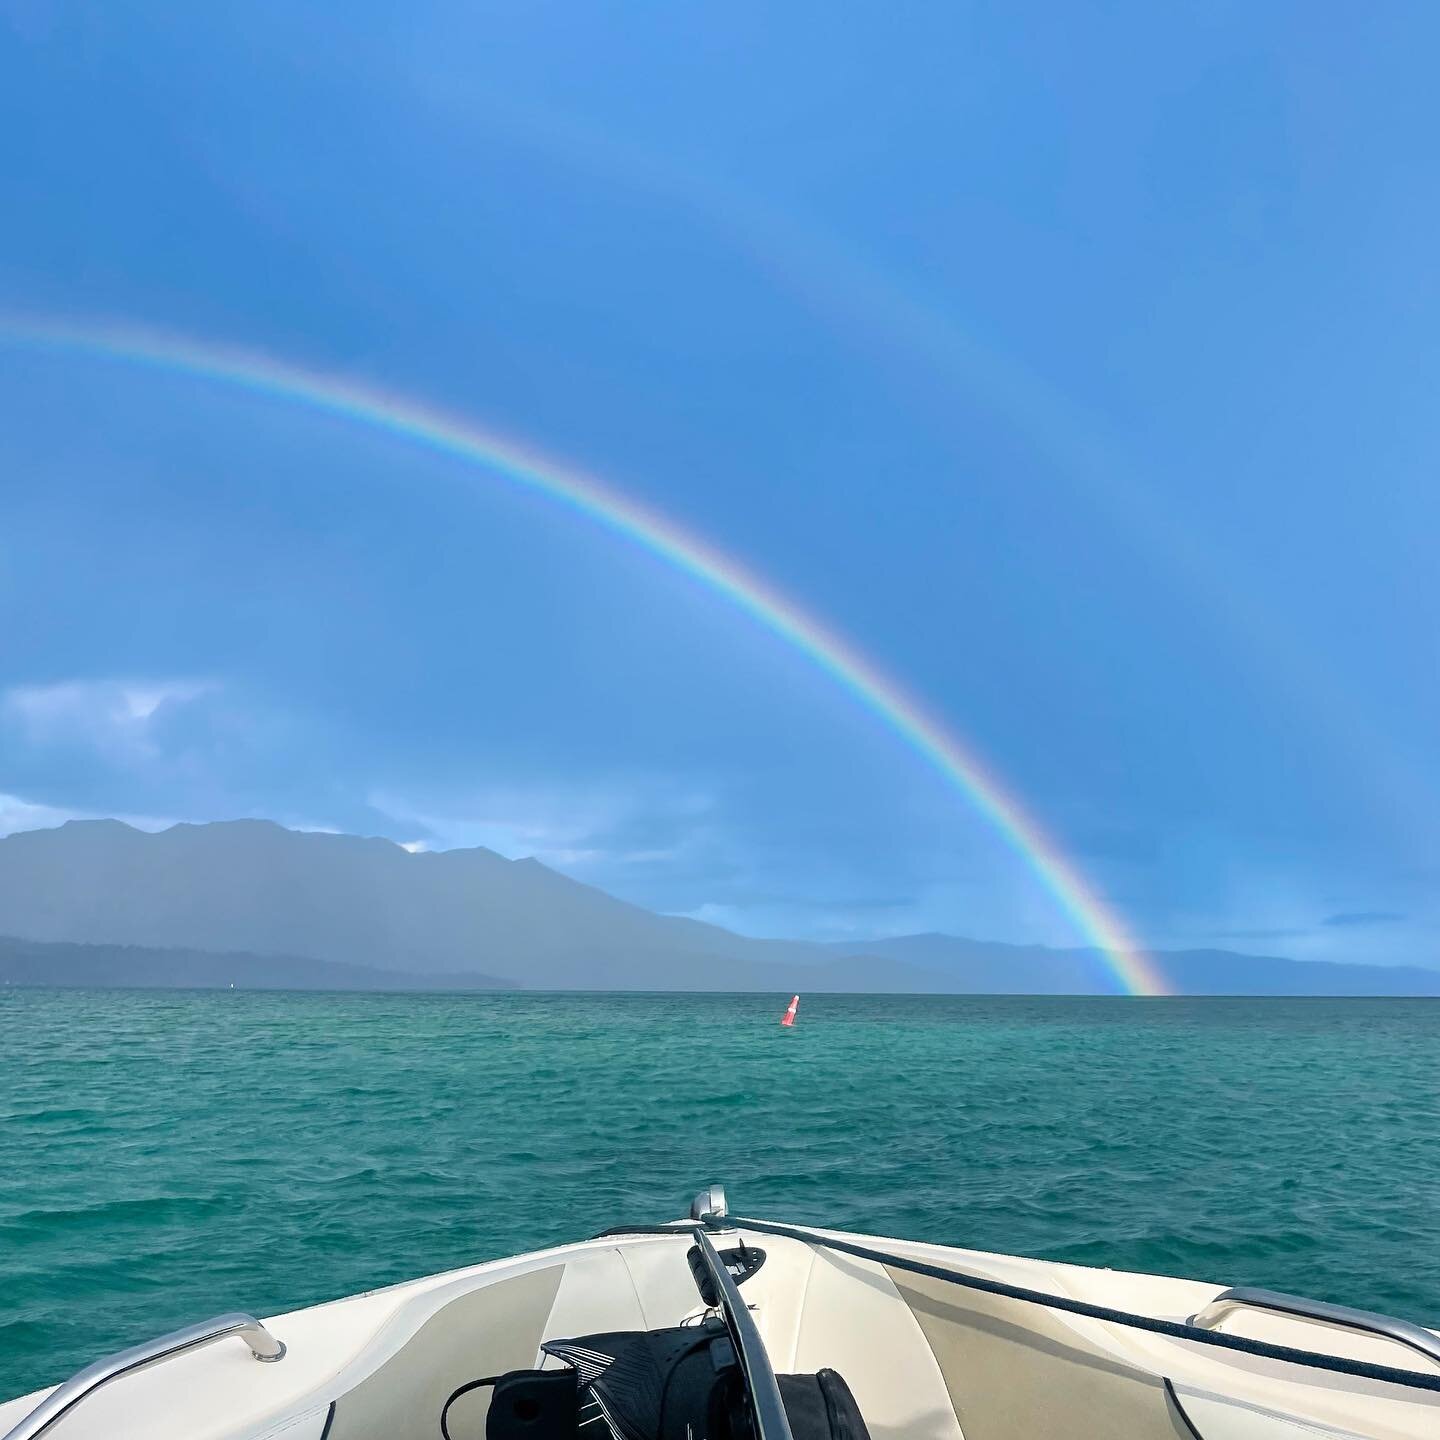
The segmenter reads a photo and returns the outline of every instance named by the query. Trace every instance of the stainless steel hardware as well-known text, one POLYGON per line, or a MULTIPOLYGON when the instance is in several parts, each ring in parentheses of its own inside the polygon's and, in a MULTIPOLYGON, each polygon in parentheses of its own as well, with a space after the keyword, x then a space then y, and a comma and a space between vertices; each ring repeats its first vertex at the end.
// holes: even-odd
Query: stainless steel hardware
POLYGON ((1440 1363, 1440 1338, 1417 1325, 1386 1315, 1255 1287, 1237 1287, 1221 1292, 1189 1319, 1188 1323, 1202 1329, 1214 1329, 1237 1309, 1256 1309, 1290 1316, 1337 1328, 1360 1331, 1389 1339, 1440 1363))
POLYGON ((709 1270, 736 1346, 754 1408, 758 1440, 794 1440, 775 1374, 757 1327, 733 1278, 704 1230, 694 1231, 694 1239, 709 1270))
POLYGON ((275 1362, 283 1358, 287 1349, 261 1322, 248 1314, 233 1312, 175 1331, 92 1363, 61 1384, 4 1436, 2 1440, 34 1440, 97 1390, 115 1380, 187 1352, 233 1336, 245 1341, 256 1361, 275 1362))

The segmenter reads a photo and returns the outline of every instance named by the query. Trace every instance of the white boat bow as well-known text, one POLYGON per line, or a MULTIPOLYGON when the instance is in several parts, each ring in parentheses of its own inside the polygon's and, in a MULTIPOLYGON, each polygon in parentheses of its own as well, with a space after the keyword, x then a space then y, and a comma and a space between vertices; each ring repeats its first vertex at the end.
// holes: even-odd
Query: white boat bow
POLYGON ((694 1221, 623 1232, 400 1284, 259 1321, 235 1313, 98 1362, 59 1387, 0 1404, 0 1438, 14 1440, 436 1440, 469 1440, 485 1437, 492 1386, 476 1379, 560 1364, 542 1345, 577 1337, 724 1322, 743 1372, 752 1440, 793 1440, 775 1378, 833 1371, 844 1377, 873 1440, 1311 1440, 1319 1436, 1430 1440, 1440 1434, 1440 1334, 1405 1322, 1262 1291, 1225 1291, 1216 1285, 832 1231, 805 1231, 724 1217, 723 1191, 701 1191, 694 1221))

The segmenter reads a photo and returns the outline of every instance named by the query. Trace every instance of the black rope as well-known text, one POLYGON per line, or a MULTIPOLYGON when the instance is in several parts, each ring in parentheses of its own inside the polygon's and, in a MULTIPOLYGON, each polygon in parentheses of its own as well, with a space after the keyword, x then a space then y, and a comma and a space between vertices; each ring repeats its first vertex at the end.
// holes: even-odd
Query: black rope
MULTIPOLYGON (((706 1217, 712 1228, 738 1227, 816 1245, 901 1270, 986 1293, 1122 1325, 1181 1340, 1371 1380, 1440 1393, 1440 1376, 1396 1367, 1319 1353, 1129 1312, 956 1271, 799 1228, 729 1215, 722 1217, 706 1217)), ((701 1222, 685 1222, 673 1225, 617 1227, 601 1232, 600 1239, 623 1234, 688 1235, 707 1226, 701 1222)))

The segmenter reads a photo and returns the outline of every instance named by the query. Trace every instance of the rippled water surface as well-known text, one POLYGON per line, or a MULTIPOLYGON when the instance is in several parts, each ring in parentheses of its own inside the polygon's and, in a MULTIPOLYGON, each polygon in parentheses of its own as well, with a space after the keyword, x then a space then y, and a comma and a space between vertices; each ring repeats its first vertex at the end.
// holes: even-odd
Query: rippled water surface
POLYGON ((785 996, 358 995, 10 990, 0 994, 0 1397, 55 1380, 102 1352, 228 1308, 273 1312, 462 1264, 588 1235, 615 1222, 673 1219, 703 1182, 723 1180, 737 1211, 1095 1264, 1269 1285, 1440 1323, 1440 1001, 1190 1000, 807 997, 793 1032, 776 1024, 785 996))

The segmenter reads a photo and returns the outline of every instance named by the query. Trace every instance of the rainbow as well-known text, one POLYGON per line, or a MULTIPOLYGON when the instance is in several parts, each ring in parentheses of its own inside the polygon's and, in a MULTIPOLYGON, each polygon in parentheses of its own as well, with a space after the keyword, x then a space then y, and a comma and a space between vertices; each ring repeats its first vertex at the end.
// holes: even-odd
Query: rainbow
POLYGON ((1049 835, 969 749, 877 665, 762 579, 663 515, 590 476, 467 420, 352 379, 311 370, 262 354, 121 325, 80 325, 49 320, 0 319, 0 339, 15 346, 113 359, 214 382, 337 416, 456 458, 551 498, 666 561, 724 598, 809 659, 887 725, 974 805, 1034 874, 1088 943, 1099 950, 1122 990, 1135 995, 1168 994, 1165 978, 1049 835))

